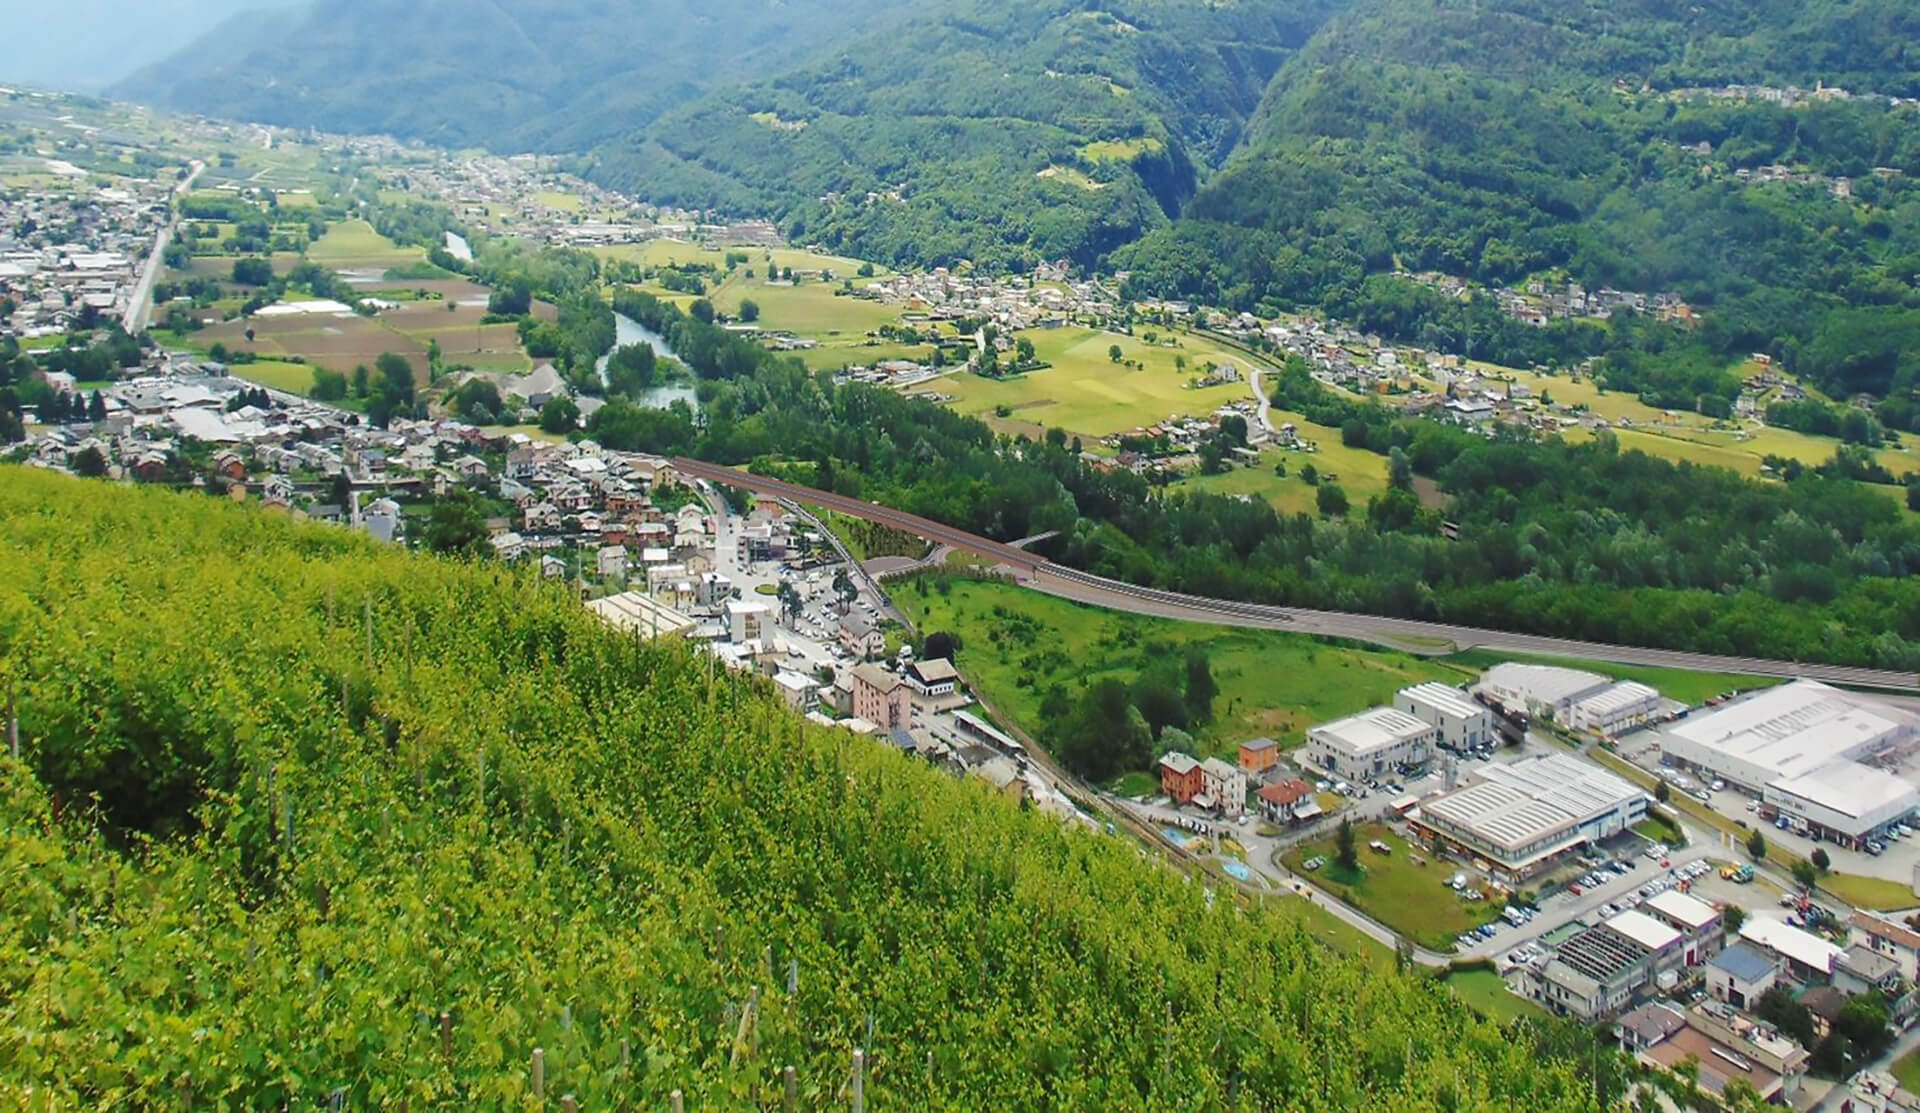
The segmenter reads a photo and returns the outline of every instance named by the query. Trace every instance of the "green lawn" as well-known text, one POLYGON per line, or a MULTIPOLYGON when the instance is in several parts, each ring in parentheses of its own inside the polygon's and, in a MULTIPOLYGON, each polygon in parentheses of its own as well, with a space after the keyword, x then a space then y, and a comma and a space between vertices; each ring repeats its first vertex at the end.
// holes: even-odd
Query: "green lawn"
POLYGON ((1285 907, 1297 917, 1310 936, 1342 954, 1367 960, 1386 970, 1392 970, 1396 961, 1392 950, 1344 920, 1316 904, 1298 897, 1287 897, 1285 907))
POLYGON ((1515 661, 1580 669, 1623 680, 1633 680, 1654 687, 1664 695, 1691 705, 1702 705, 1708 698, 1730 691, 1746 691, 1774 686, 1782 682, 1776 678, 1626 665, 1580 659, 1518 654, 1486 649, 1473 649, 1449 656, 1446 660, 1477 672, 1502 662, 1515 661))
MULTIPOLYGON (((693 263, 705 263, 724 269, 727 252, 747 254, 749 260, 746 265, 760 274, 764 272, 769 254, 773 266, 801 271, 833 272, 836 279, 846 278, 861 282, 856 272, 864 264, 858 259, 790 248, 767 248, 756 246, 706 247, 680 241, 660 239, 637 245, 621 245, 592 249, 601 257, 637 261, 652 267, 693 263)), ((875 274, 888 274, 888 268, 874 263, 875 274)))
POLYGON ((1835 873, 1820 878, 1819 886, 1853 907, 1882 911, 1901 910, 1920 907, 1920 897, 1916 897, 1912 886, 1908 883, 1873 877, 1835 873))
POLYGON ((560 212, 580 212, 585 207, 582 199, 570 193, 552 190, 537 191, 532 199, 535 203, 560 212))
POLYGON ((325 236, 308 247, 308 258, 318 265, 337 268, 391 268, 424 261, 425 251, 416 247, 402 247, 378 233, 365 221, 351 220, 330 226, 325 236))
POLYGON ((1108 786, 1109 790, 1117 795, 1130 798, 1154 795, 1160 791, 1160 781, 1150 773, 1135 771, 1123 775, 1108 786))
MULTIPOLYGON (((899 322, 899 308, 860 298, 835 294, 837 286, 814 280, 796 285, 768 284, 761 272, 753 279, 736 274, 709 296, 717 310, 737 316, 741 301, 751 300, 759 306, 758 327, 771 331, 785 331, 821 340, 864 341, 868 332, 884 324, 899 322)), ((927 347, 922 344, 917 350, 924 356, 927 347)))
POLYGON ((1502 905, 1496 898, 1470 903, 1444 884, 1457 870, 1451 863, 1423 854, 1424 864, 1412 864, 1408 843, 1382 825, 1367 825, 1354 831, 1359 844, 1359 875, 1343 875, 1333 860, 1337 852, 1334 838, 1291 849, 1282 858, 1287 866, 1320 887, 1344 899, 1387 927, 1435 951, 1455 950, 1457 935, 1494 919, 1502 905), (1303 870, 1302 862, 1316 856, 1327 858, 1329 864, 1310 875, 1303 870), (1387 855, 1373 851, 1367 844, 1377 840, 1393 848, 1387 855))
POLYGON ((1397 688, 1433 678, 1458 683, 1468 675, 1444 664, 1402 653, 1330 646, 1306 636, 1142 617, 1083 606, 1009 584, 954 580, 945 591, 917 580, 894 589, 891 599, 923 633, 946 629, 959 634, 963 647, 955 663, 983 695, 1031 733, 1039 727, 1039 708, 1046 690, 1056 682, 1075 692, 1081 684, 1112 676, 1131 682, 1147 646, 1182 655, 1190 645, 1205 648, 1219 691, 1212 723, 1195 731, 1202 753, 1234 754, 1239 742, 1266 735, 1289 747, 1303 741, 1306 727, 1390 701, 1397 688))
POLYGON ((1652 841, 1665 843, 1672 848, 1684 845, 1685 841, 1682 831, 1673 823, 1663 817, 1650 816, 1632 828, 1635 832, 1652 841))
POLYGON ((1478 969, 1451 972, 1440 982, 1470 1007, 1497 1023, 1524 1018, 1545 1018, 1548 1014, 1536 1004, 1511 992, 1502 978, 1492 970, 1478 969))
POLYGON ((1368 501, 1385 493, 1388 487, 1388 458, 1341 444, 1337 431, 1305 424, 1304 419, 1277 410, 1272 413, 1276 424, 1291 420, 1299 422, 1302 441, 1315 444, 1315 451, 1309 452, 1270 447, 1262 451, 1259 462, 1251 467, 1238 467, 1217 476, 1193 475, 1178 482, 1175 487, 1225 495, 1245 495, 1268 502, 1280 512, 1317 514, 1318 483, 1337 482, 1347 495, 1354 514, 1364 513, 1368 501), (1310 465, 1316 470, 1317 482, 1311 486, 1301 476, 1303 467, 1310 465), (1283 478, 1276 473, 1276 465, 1285 462, 1288 474, 1283 478))
POLYGON ((1890 1068, 1902 1088, 1911 1093, 1920 1093, 1920 1050, 1915 1050, 1895 1061, 1890 1068))
POLYGON ((1051 365, 1046 369, 999 380, 967 374, 951 376, 932 388, 953 398, 949 405, 963 414, 980 415, 1006 407, 1015 418, 1094 439, 1152 425, 1176 415, 1205 417, 1227 402, 1251 400, 1251 388, 1244 382, 1191 390, 1187 382, 1200 376, 1208 363, 1234 363, 1246 372, 1250 360, 1198 336, 1177 336, 1178 346, 1149 345, 1139 338, 1092 329, 1070 328, 1031 330, 1019 335, 1033 342, 1037 359, 1051 365), (1120 346, 1123 360, 1141 363, 1141 370, 1112 361, 1110 347, 1120 346), (1178 370, 1175 359, 1185 359, 1187 370, 1178 370))

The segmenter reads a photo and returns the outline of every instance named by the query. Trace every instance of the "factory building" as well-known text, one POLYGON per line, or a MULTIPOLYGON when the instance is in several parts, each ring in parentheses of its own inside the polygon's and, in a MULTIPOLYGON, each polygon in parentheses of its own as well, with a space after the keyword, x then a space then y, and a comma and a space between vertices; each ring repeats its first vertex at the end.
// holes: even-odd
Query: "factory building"
POLYGON ((1619 834, 1645 818, 1650 799, 1645 792, 1616 775, 1566 754, 1549 754, 1542 757, 1483 767, 1472 785, 1426 800, 1407 818, 1414 831, 1435 848, 1456 854, 1510 882, 1521 882, 1542 873, 1585 846, 1619 834))
POLYGON ((1434 726, 1397 709, 1381 707, 1309 729, 1305 752, 1307 763, 1342 778, 1369 778, 1426 765, 1440 734, 1434 726))
POLYGON ((1427 682, 1400 690, 1393 701, 1395 709, 1433 726, 1438 732, 1437 745, 1444 749, 1461 752, 1495 744, 1490 710, 1458 689, 1436 682, 1427 682))

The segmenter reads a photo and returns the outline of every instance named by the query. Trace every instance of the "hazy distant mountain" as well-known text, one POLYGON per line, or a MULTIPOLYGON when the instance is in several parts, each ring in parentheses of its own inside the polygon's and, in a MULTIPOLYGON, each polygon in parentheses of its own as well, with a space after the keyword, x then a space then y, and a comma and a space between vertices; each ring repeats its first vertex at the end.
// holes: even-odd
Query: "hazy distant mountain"
POLYGON ((113 87, 114 94, 166 107, 236 118, 346 132, 387 132, 453 146, 479 144, 501 149, 580 149, 633 128, 719 84, 782 72, 848 35, 912 14, 911 7, 884 0, 529 0, 314 0, 279 19, 227 26, 113 87))
POLYGON ((29 0, 0 0, 0 27, 7 29, 0 37, 0 79, 66 91, 97 92, 137 70, 168 57, 243 10, 285 7, 295 0, 69 0, 47 4, 29 0))

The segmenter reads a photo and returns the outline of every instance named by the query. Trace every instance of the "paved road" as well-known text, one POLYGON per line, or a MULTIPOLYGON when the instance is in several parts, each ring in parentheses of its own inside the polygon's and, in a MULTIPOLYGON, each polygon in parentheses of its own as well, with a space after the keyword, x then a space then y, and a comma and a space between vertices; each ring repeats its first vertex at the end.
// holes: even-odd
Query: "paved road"
MULTIPOLYGON (((164 256, 178 223, 178 216, 176 212, 170 215, 169 223, 157 233, 153 248, 142 270, 141 275, 129 300, 123 324, 127 332, 136 335, 148 326, 151 313, 151 295, 159 273, 164 264, 164 256)), ((171 197, 176 199, 188 190, 204 168, 204 164, 196 160, 190 164, 188 175, 174 187, 171 197)))
POLYGON ((1703 654, 1597 643, 1404 619, 1277 606, 1187 595, 1115 581, 1056 564, 1032 553, 934 521, 875 504, 682 457, 675 464, 686 474, 860 517, 997 561, 1034 589, 1097 606, 1155 616, 1210 623, 1285 630, 1364 641, 1418 653, 1437 654, 1478 647, 1516 653, 1583 658, 1625 664, 1776 677, 1803 677, 1841 684, 1903 692, 1920 692, 1920 675, 1883 670, 1703 654))

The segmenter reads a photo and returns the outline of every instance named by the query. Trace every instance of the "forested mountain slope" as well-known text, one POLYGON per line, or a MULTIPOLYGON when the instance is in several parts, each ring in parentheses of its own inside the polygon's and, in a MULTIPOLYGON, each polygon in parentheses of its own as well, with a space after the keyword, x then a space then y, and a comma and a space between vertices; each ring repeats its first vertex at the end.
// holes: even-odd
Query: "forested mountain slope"
POLYGON ((578 150, 642 124, 707 88, 794 66, 847 34, 867 32, 910 14, 900 5, 874 0, 609 0, 588 4, 558 0, 310 0, 303 8, 267 19, 238 21, 115 86, 115 96, 224 117, 345 132, 389 133, 449 146, 484 145, 507 154, 525 150, 578 150))
POLYGON ((962 259, 1001 265, 1064 257, 1086 262, 1164 222, 1192 195, 1202 170, 1233 149, 1270 76, 1342 0, 1212 4, 1189 0, 1129 0, 1091 5, 1074 0, 968 0, 947 10, 922 11, 911 23, 846 44, 817 64, 762 82, 723 90, 595 153, 596 176, 656 199, 772 211, 786 220, 794 237, 897 263, 947 264, 962 259))
MULTIPOLYGON (((1545 3, 1540 0, 1367 0, 1334 20, 1277 74, 1250 126, 1244 148, 1186 209, 1183 222, 1115 255, 1114 264, 1136 270, 1142 290, 1176 290, 1242 305, 1318 304, 1361 318, 1388 296, 1366 276, 1396 269, 1433 270, 1499 284, 1558 269, 1589 286, 1677 292, 1706 312, 1705 342, 1720 354, 1772 348, 1792 358, 1837 307, 1870 306, 1897 322, 1917 303, 1913 278, 1920 269, 1920 113, 1885 98, 1920 93, 1920 52, 1911 48, 1920 10, 1892 0, 1802 4, 1545 3), (1867 96, 1806 98, 1798 102, 1680 92, 1730 84, 1814 87, 1823 81, 1867 96), (1795 172, 1801 180, 1760 182, 1768 167, 1795 172)), ((1873 370, 1831 376, 1835 392, 1895 390, 1892 360, 1873 370)))
POLYGON ((1279 909, 1246 912, 1117 840, 1060 825, 874 743, 804 725, 765 687, 712 672, 683 648, 655 648, 608 632, 568 596, 509 570, 415 558, 348 533, 206 499, 0 468, 0 659, 20 721, 22 761, 0 755, 0 979, 0 1090, 10 1107, 189 1108, 500 1108, 527 1102, 532 1051, 543 1049, 548 1103, 573 1093, 583 1109, 664 1108, 674 1088, 696 1109, 767 1107, 780 1066, 797 1067, 804 1108, 844 1107, 852 1048, 868 1051, 867 1101, 875 1109, 1583 1109, 1619 1092, 1618 1061, 1557 1023, 1496 1030, 1435 986, 1333 955, 1279 909))

